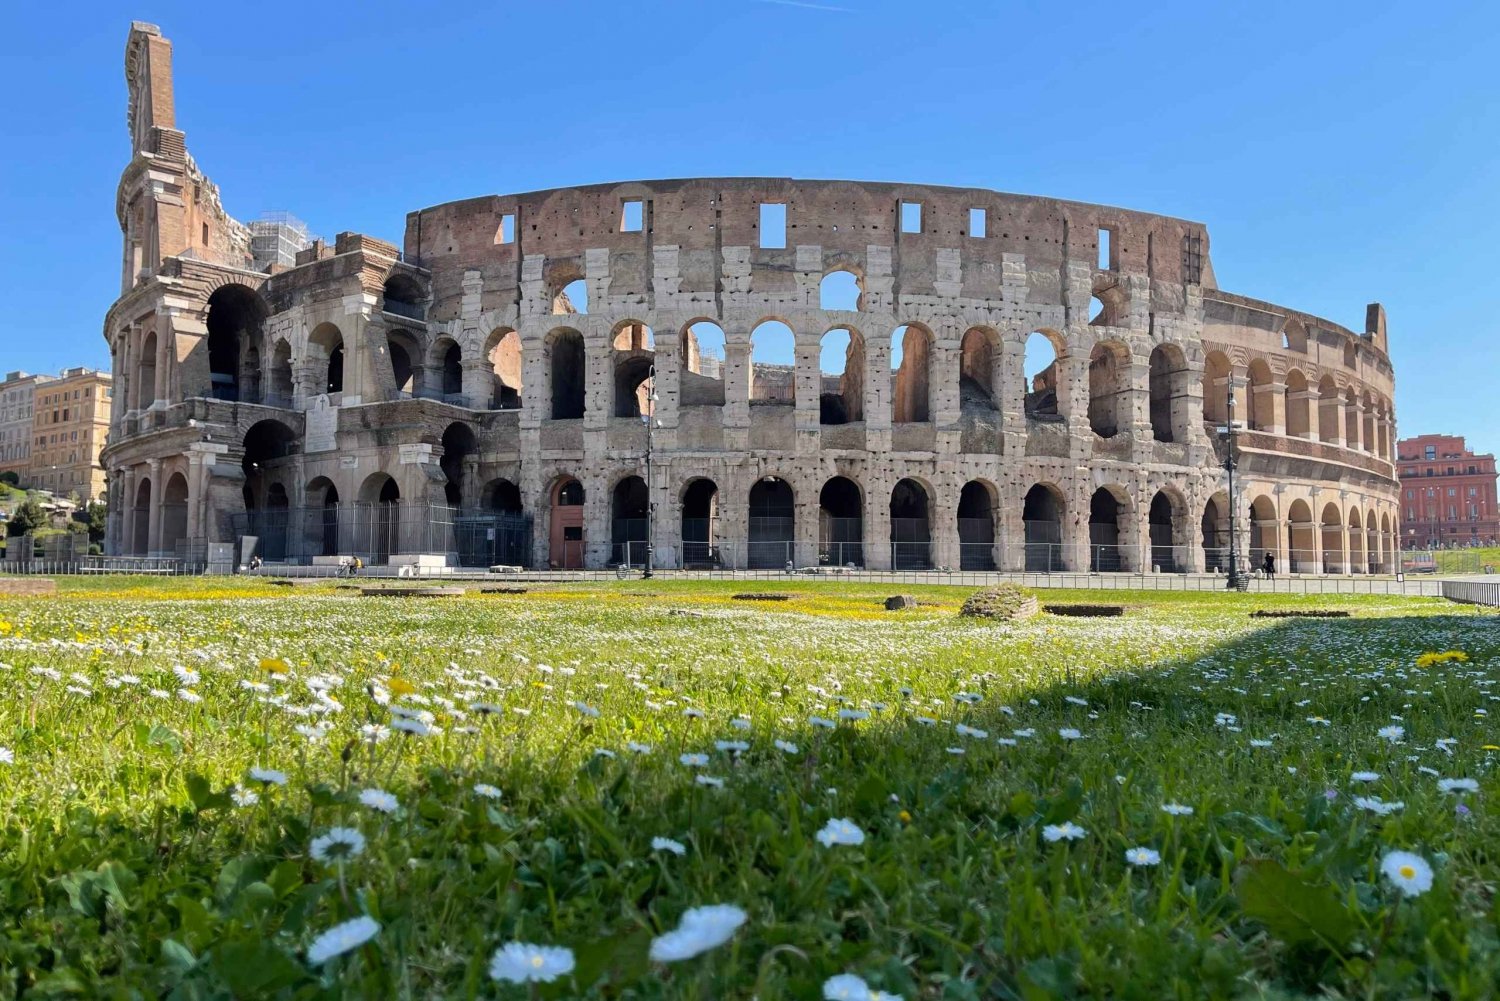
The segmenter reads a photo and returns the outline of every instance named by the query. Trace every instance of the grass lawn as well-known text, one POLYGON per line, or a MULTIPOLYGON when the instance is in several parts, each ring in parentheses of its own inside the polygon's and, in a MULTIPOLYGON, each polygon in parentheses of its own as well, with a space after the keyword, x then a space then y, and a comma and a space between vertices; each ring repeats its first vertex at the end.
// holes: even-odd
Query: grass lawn
POLYGON ((1500 617, 1429 598, 1044 591, 1041 601, 1126 604, 1124 617, 987 624, 956 615, 970 588, 915 587, 916 610, 884 612, 889 586, 769 581, 568 583, 452 599, 368 599, 330 583, 293 589, 245 579, 65 579, 57 599, 0 599, 0 871, 0 997, 813 999, 1493 997, 1500 978, 1499 822, 1500 617), (1253 610, 1347 610, 1348 619, 1250 618, 1253 610), (737 601, 750 591, 791 595, 787 601, 737 601))

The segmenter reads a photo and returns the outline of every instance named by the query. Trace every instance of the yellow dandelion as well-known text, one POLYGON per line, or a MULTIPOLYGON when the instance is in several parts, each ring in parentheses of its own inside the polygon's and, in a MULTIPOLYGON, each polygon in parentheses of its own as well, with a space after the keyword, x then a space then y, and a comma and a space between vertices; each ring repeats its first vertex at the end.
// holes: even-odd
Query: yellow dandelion
POLYGON ((912 820, 912 816, 909 811, 903 809, 899 812, 898 817, 903 824, 909 824, 912 820))
POLYGON ((280 675, 285 674, 290 670, 289 666, 285 660, 280 658, 267 658, 259 660, 259 666, 261 670, 273 675, 280 675))
POLYGON ((393 675, 385 680, 385 684, 388 691, 395 697, 399 697, 416 693, 416 686, 402 678, 393 675))

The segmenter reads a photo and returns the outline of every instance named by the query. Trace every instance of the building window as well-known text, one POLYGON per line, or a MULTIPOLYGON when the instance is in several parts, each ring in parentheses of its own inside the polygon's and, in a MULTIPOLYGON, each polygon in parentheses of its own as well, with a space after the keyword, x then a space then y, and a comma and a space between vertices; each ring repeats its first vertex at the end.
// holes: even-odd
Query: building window
POLYGON ((786 205, 782 203, 762 203, 759 208, 759 246, 764 249, 782 249, 786 247, 786 205))
POLYGON ((1432 445, 1427 445, 1424 450, 1424 456, 1428 461, 1436 459, 1436 447, 1432 445))

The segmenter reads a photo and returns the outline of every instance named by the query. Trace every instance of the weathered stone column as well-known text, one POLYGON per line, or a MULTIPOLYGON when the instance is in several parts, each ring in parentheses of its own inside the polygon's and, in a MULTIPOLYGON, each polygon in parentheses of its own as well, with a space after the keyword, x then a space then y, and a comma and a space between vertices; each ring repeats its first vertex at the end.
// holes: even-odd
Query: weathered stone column
POLYGON ((466 357, 461 360, 461 390, 470 409, 479 410, 491 409, 493 390, 493 369, 487 360, 481 357, 466 357))
POLYGON ((892 569, 890 502, 892 483, 887 476, 882 473, 871 476, 864 489, 863 546, 865 561, 867 569, 887 571, 892 569))
POLYGON ((148 555, 158 555, 161 543, 161 514, 163 490, 161 479, 161 459, 152 457, 149 461, 149 505, 147 514, 148 520, 148 540, 147 551, 148 555))

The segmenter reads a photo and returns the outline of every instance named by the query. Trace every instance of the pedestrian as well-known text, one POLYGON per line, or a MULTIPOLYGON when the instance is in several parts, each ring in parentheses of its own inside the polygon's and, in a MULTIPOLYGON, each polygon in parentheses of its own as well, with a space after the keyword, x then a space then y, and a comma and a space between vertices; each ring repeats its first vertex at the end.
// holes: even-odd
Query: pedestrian
POLYGON ((1275 559, 1274 554, 1268 551, 1264 555, 1262 570, 1267 579, 1274 579, 1275 573, 1275 559))

